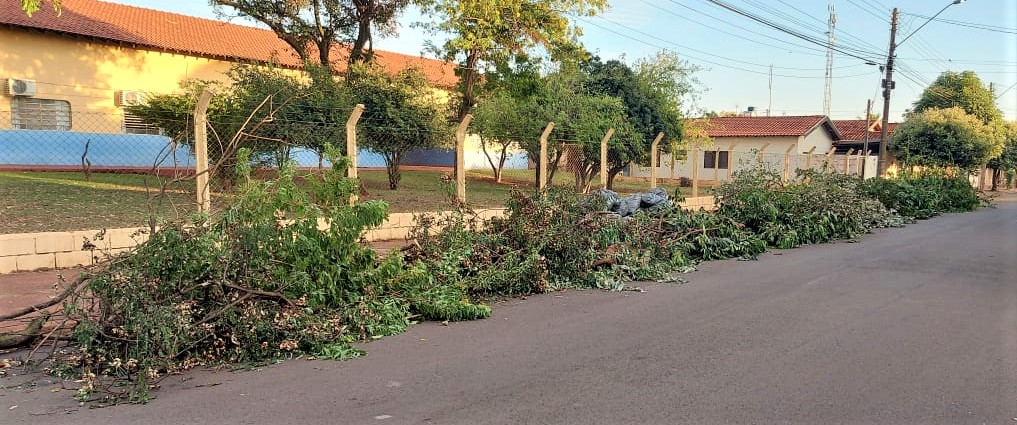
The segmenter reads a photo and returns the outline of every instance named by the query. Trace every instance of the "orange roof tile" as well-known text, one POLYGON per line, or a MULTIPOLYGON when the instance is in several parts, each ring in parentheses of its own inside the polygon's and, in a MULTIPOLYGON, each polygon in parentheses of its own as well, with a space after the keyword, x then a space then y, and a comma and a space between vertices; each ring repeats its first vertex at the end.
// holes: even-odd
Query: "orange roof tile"
MULTIPOLYGON (((834 124, 841 134, 841 140, 848 141, 859 141, 865 139, 866 120, 833 120, 834 124)), ((880 137, 880 121, 869 121, 870 129, 868 133, 869 140, 878 140, 880 137)), ((898 123, 889 123, 888 128, 888 135, 892 135, 898 123)))
MULTIPOLYGON (((126 43, 143 47, 217 59, 265 62, 273 61, 285 67, 300 68, 301 64, 296 52, 270 30, 138 7, 93 0, 62 0, 62 9, 59 17, 48 4, 30 18, 20 10, 20 2, 6 0, 0 2, 0 24, 92 38, 115 43, 126 43)), ((419 66, 432 83, 449 88, 456 83, 455 66, 447 62, 377 50, 375 55, 379 64, 390 70, 399 70, 411 65, 419 66)), ((340 71, 344 69, 348 50, 345 46, 336 46, 332 56, 337 59, 333 65, 340 71)))
POLYGON ((746 116, 728 117, 715 117, 706 119, 706 132, 709 137, 772 137, 803 136, 818 126, 826 124, 836 139, 839 134, 826 116, 820 115, 813 116, 750 117, 746 116))

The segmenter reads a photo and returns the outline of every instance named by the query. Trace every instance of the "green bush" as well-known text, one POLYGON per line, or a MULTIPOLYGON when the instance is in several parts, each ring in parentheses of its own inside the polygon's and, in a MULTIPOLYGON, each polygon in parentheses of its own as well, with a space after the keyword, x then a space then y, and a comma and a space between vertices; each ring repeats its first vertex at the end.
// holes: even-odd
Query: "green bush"
POLYGON ((879 200, 882 204, 906 217, 917 219, 926 219, 944 212, 960 212, 973 210, 979 206, 981 201, 976 190, 964 176, 953 176, 941 170, 932 170, 890 178, 873 178, 864 182, 863 190, 867 195, 879 200))
POLYGON ((200 218, 188 225, 167 224, 131 253, 118 257, 91 276, 80 298, 66 305, 83 322, 73 331, 82 353, 67 359, 62 368, 75 370, 84 382, 79 395, 88 399, 94 391, 111 400, 144 401, 159 376, 200 365, 255 363, 302 354, 335 359, 362 355, 351 343, 404 332, 414 314, 437 320, 464 320, 489 316, 490 308, 470 302, 463 287, 439 285, 424 269, 406 266, 398 252, 381 261, 370 247, 359 243, 365 229, 379 225, 386 219, 387 204, 377 201, 349 204, 350 197, 358 192, 358 182, 342 177, 348 162, 330 148, 329 161, 336 165, 306 187, 295 184, 293 167, 283 166, 274 181, 251 180, 249 168, 240 167, 240 193, 226 211, 212 218, 200 218), (111 380, 117 385, 99 385, 102 380, 111 380))
POLYGON ((902 218, 885 207, 878 201, 864 194, 861 189, 862 182, 858 177, 835 174, 826 174, 810 171, 800 171, 794 179, 784 182, 779 173, 759 167, 738 172, 733 180, 722 185, 717 191, 720 198, 718 214, 743 224, 769 245, 783 249, 796 247, 804 244, 828 242, 837 239, 855 238, 874 228, 903 225, 902 218))

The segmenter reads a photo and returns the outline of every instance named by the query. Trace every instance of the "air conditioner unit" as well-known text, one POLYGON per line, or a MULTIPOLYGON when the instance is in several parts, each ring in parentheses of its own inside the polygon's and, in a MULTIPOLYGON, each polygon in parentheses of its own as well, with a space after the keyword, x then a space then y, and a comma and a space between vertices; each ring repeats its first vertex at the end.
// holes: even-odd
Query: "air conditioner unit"
POLYGON ((116 106, 130 106, 142 104, 145 102, 145 93, 138 91, 120 90, 115 92, 115 96, 114 101, 116 106))
POLYGON ((34 96, 36 93, 36 82, 33 80, 22 79, 8 78, 5 86, 7 94, 11 96, 34 96))

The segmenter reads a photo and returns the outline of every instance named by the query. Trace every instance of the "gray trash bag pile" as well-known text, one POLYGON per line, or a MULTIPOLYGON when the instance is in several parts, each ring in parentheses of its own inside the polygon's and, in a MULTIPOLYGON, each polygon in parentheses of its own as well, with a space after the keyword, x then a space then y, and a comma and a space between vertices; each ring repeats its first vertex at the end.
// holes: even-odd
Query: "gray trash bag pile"
POLYGON ((606 201, 606 210, 617 214, 623 217, 629 217, 641 210, 648 211, 655 211, 672 208, 673 204, 670 199, 666 191, 660 188, 654 188, 648 193, 638 193, 623 197, 613 191, 605 189, 600 190, 596 193, 606 201))

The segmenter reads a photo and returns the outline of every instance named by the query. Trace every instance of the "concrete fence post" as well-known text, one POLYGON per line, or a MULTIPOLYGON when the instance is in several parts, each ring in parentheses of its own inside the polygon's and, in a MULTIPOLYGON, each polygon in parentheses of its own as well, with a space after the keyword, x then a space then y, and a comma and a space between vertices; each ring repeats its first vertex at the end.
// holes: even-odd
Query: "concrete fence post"
POLYGON ((473 118, 472 114, 467 114, 459 125, 455 133, 456 145, 456 197, 459 203, 465 204, 466 200, 466 181, 465 177, 466 173, 464 156, 466 132, 469 125, 473 118))
POLYGON ((650 189, 653 189, 657 187, 658 170, 659 160, 659 143, 665 134, 660 131, 651 144, 650 159, 650 189))
POLYGON ((854 152, 854 149, 849 149, 845 156, 844 171, 845 175, 849 174, 850 170, 850 159, 854 152))
POLYGON ((784 153, 784 168, 782 177, 782 181, 787 182, 790 178, 790 154, 792 150, 797 146, 791 144, 784 153))
POLYGON ((600 169, 601 189, 607 189, 607 168, 608 150, 607 146, 608 142, 615 132, 615 128, 610 128, 600 142, 600 169))
POLYGON ((365 108, 364 104, 357 104, 354 108, 346 123, 346 155, 350 162, 350 166, 347 170, 347 178, 358 178, 357 161, 357 153, 358 147, 357 143, 356 126, 365 108))
POLYGON ((537 186, 539 190, 543 190, 547 185, 549 181, 548 176, 548 138, 554 127, 554 122, 548 122, 540 137, 540 149, 538 161, 538 177, 537 186))
POLYGON ((813 156, 816 149, 815 145, 807 152, 806 161, 806 169, 811 170, 812 168, 813 156))
POLYGON ((824 165, 824 172, 827 172, 830 168, 834 168, 832 161, 832 157, 836 149, 836 147, 831 147, 829 151, 826 154, 826 162, 824 165))
POLYGON ((204 89, 200 95, 196 105, 194 114, 195 158, 196 200, 199 213, 210 213, 209 173, 208 166, 207 135, 207 111, 212 95, 211 91, 204 89))
POLYGON ((736 144, 733 142, 729 145, 727 153, 728 157, 728 161, 726 175, 726 180, 731 182, 732 176, 732 170, 734 161, 734 151, 736 144))
POLYGON ((758 153, 758 162, 763 164, 764 160, 764 154, 765 150, 769 147, 770 143, 765 143, 759 148, 758 153))
POLYGON ((692 198, 698 197, 699 175, 699 164, 698 158, 699 148, 698 144, 693 144, 689 159, 691 164, 692 172, 692 198))

